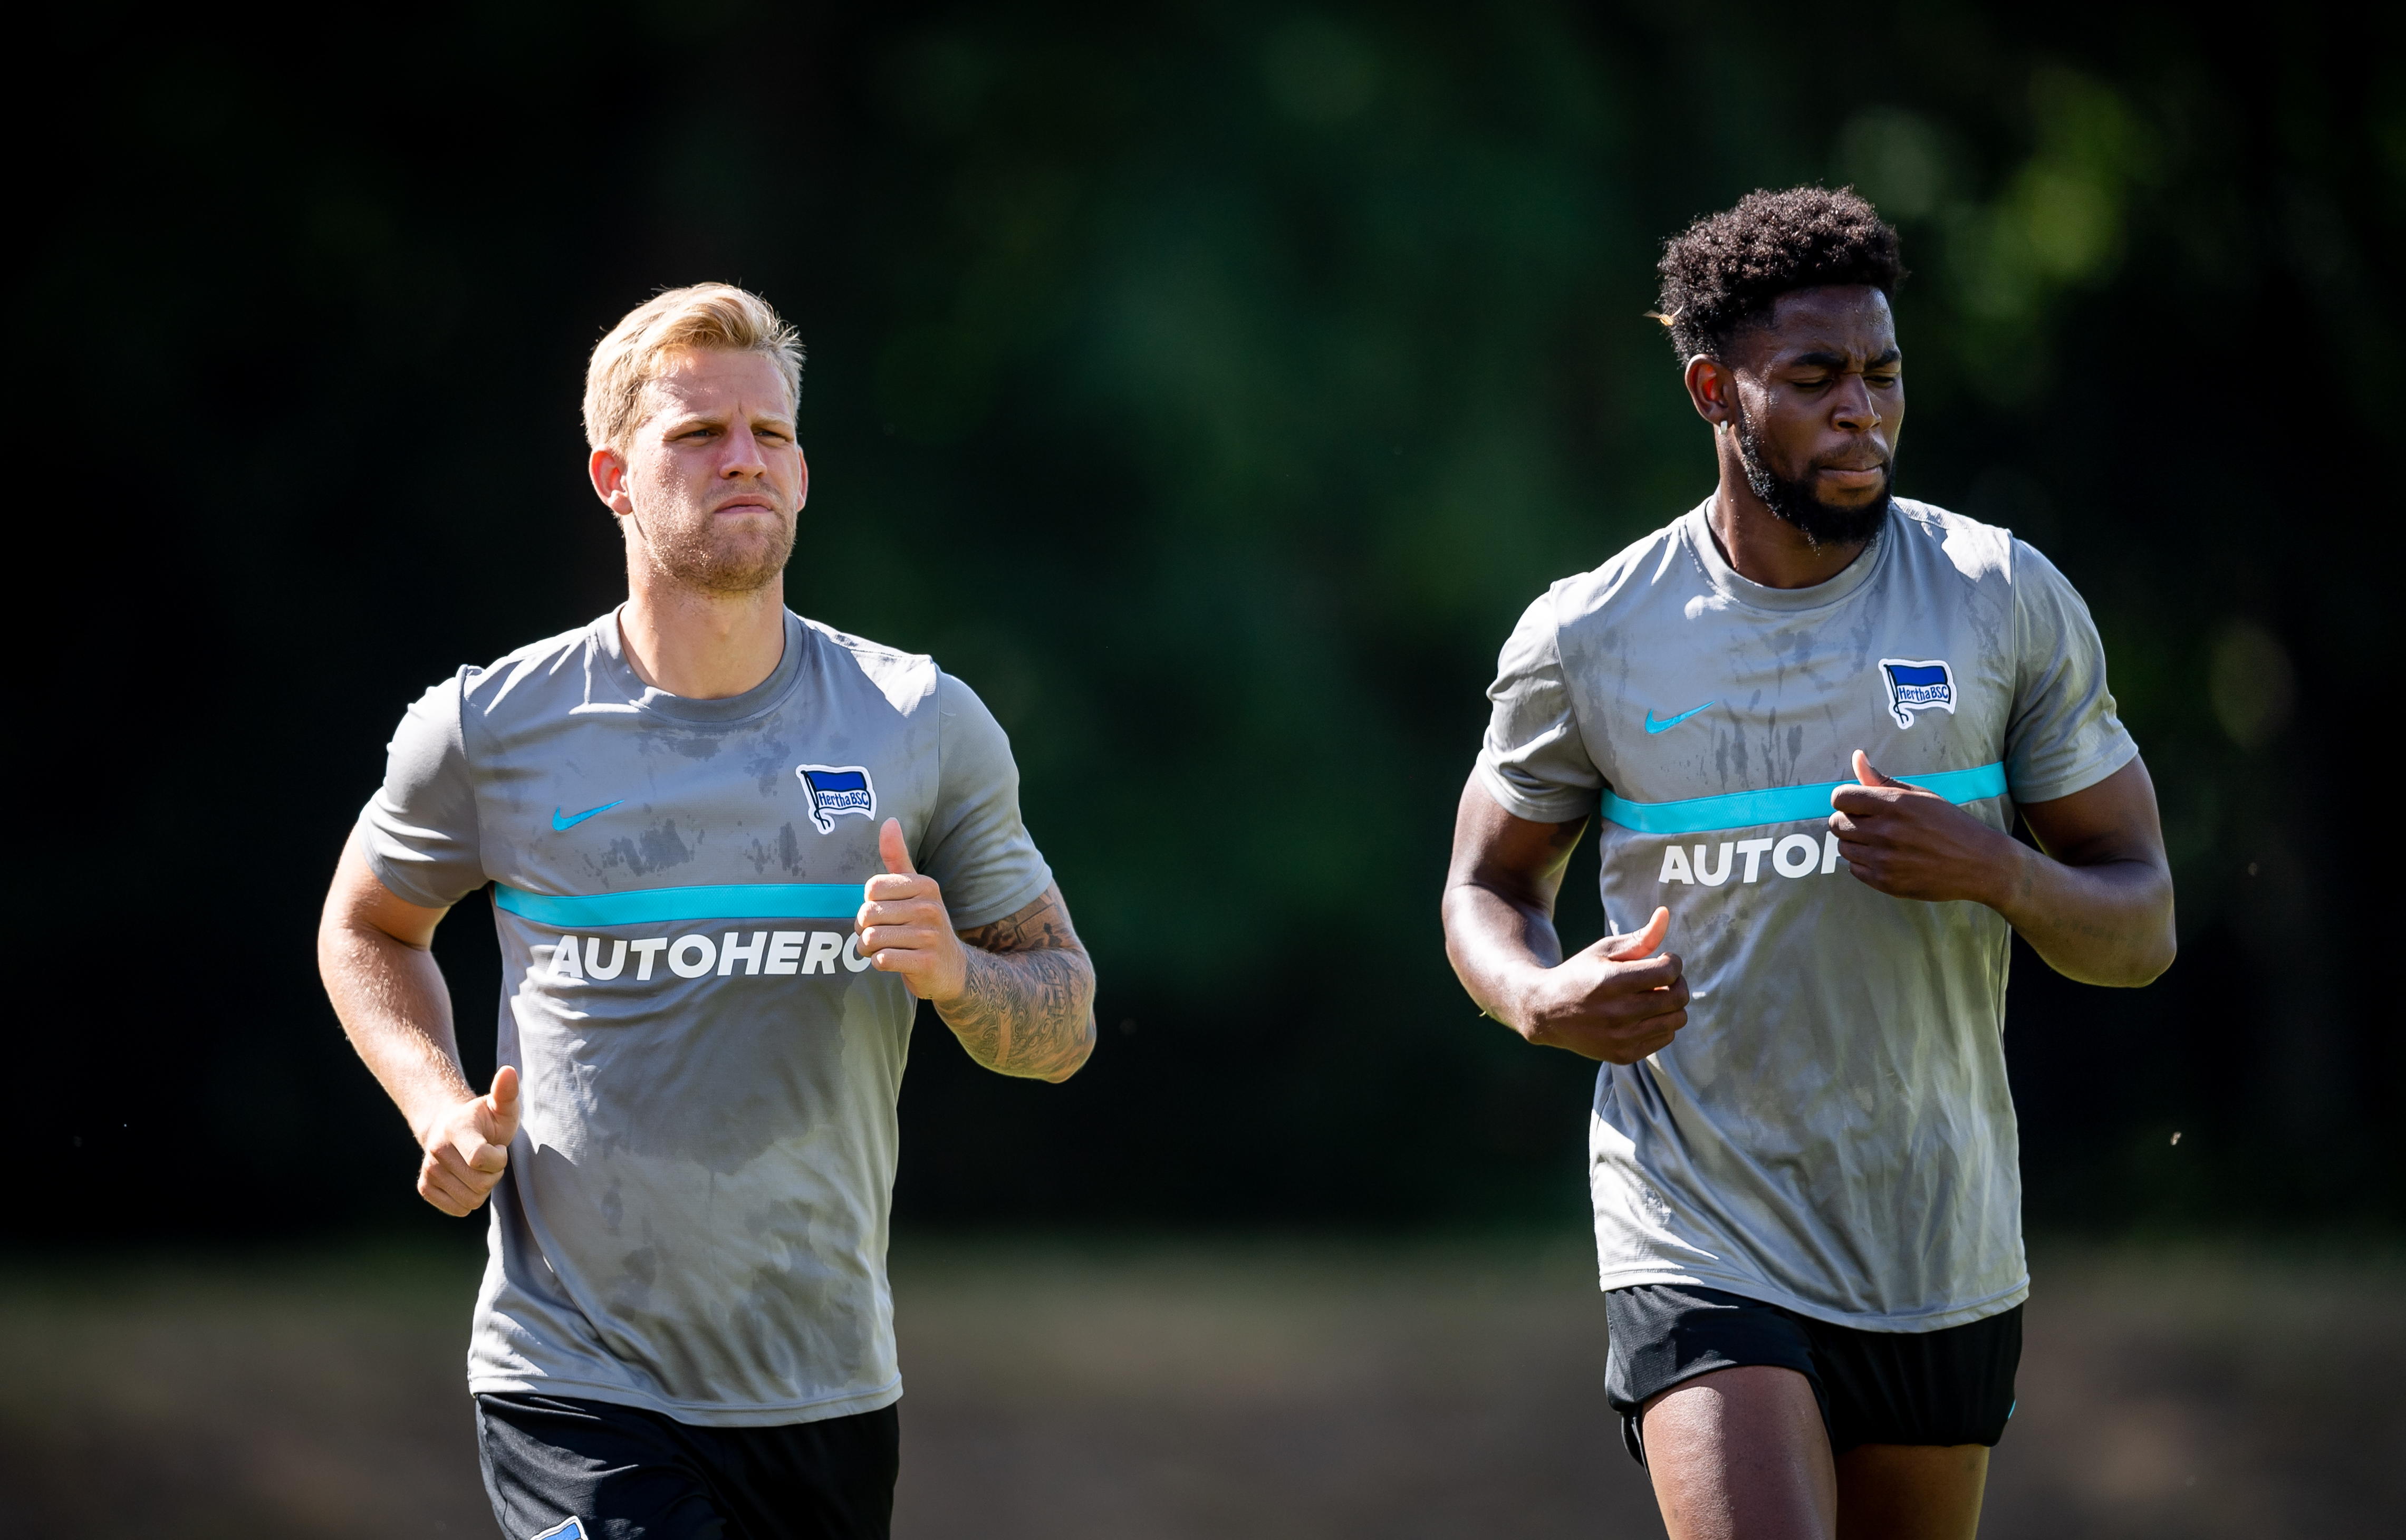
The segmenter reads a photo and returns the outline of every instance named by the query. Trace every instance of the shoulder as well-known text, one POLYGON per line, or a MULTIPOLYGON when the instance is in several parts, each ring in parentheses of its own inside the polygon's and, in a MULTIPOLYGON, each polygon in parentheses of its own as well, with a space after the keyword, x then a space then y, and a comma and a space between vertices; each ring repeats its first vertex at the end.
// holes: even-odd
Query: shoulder
POLYGON ((1607 643, 1604 640, 1666 598, 1680 605, 1709 583, 1689 544, 1688 518, 1684 516, 1628 544, 1594 569, 1556 581, 1527 608, 1506 648, 1506 661, 1560 663, 1607 643))
POLYGON ((1558 629, 1610 614, 1667 583, 1684 585, 1693 574, 1693 558, 1688 548, 1685 516, 1629 544, 1594 569, 1556 582, 1542 600, 1558 629))
POLYGON ((1899 497, 1894 502, 1890 526, 1902 554, 1910 561, 1949 568, 1972 585, 2010 584, 2015 576, 2017 541, 2011 531, 1926 502, 1899 497))
POLYGON ((883 697, 894 710, 909 716, 935 700, 942 675, 930 655, 908 652, 845 632, 817 621, 797 616, 817 651, 819 666, 841 681, 849 679, 883 697))
POLYGON ((463 665, 455 677, 463 711, 486 719, 521 706, 542 692, 543 684, 565 676, 573 678, 581 687, 587 662, 599 644, 594 631, 599 620, 522 646, 484 666, 463 665))
POLYGON ((1973 587, 1991 592, 2024 609, 2034 603, 2052 606, 2067 603, 2085 608, 2070 580, 2038 549, 2005 528, 1990 525, 1930 504, 1898 499, 1895 525, 1907 558, 1944 567, 1973 587))

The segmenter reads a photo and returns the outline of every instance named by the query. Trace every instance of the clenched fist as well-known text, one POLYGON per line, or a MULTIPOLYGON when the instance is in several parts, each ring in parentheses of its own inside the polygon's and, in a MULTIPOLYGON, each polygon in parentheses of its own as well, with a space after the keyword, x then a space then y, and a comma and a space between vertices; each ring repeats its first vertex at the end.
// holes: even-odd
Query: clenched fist
POLYGON ((1683 962, 1675 953, 1653 955, 1669 930, 1668 909, 1658 908, 1639 933, 1608 937, 1536 975, 1530 992, 1516 1005, 1516 1024, 1531 1043, 1564 1048, 1584 1057, 1627 1066, 1668 1045, 1686 1022, 1690 990, 1683 978, 1683 962))
POLYGON ((899 975, 913 995, 940 1006, 959 996, 965 988, 968 969, 967 949, 952 926, 938 882, 915 872, 898 820, 887 819, 879 831, 879 850, 888 872, 870 878, 865 886, 865 901, 856 919, 857 951, 879 970, 899 975))
POLYGON ((419 1135, 424 1154, 418 1180, 419 1195, 446 1214, 464 1218, 482 1205, 507 1167, 507 1148, 519 1124, 519 1076, 515 1067, 502 1066, 496 1072, 489 1094, 454 1105, 419 1135))
POLYGON ((1974 900, 1996 905, 2002 897, 2000 890, 2021 850, 2017 843, 1939 795, 1882 774, 1860 749, 1852 756, 1857 784, 1833 789, 1829 825, 1854 876, 1883 894, 1925 901, 1974 900))

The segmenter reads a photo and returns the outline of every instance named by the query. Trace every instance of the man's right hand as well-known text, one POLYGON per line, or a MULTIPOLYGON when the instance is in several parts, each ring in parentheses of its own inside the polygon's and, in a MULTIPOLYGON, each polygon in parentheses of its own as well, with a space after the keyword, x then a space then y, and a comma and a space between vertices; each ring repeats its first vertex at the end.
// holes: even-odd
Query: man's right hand
POLYGON ((507 1148, 519 1125, 519 1077, 516 1067, 504 1065, 497 1070, 489 1094, 455 1104, 420 1134, 424 1152, 417 1189, 425 1200, 446 1214, 464 1218, 482 1205, 507 1167, 507 1148))
POLYGON ((1635 935, 1609 936, 1536 975, 1517 1008, 1515 1025, 1531 1043, 1563 1048, 1588 1058, 1627 1066, 1666 1046, 1686 1022, 1690 992, 1677 954, 1654 954, 1668 932, 1668 909, 1658 908, 1643 929, 1635 935))

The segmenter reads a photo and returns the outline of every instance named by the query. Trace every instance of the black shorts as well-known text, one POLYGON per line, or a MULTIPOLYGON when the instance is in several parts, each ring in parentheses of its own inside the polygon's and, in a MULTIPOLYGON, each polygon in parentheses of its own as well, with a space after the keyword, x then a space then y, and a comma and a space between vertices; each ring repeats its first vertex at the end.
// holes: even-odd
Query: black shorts
POLYGON ((822 1420, 758 1427, 694 1426, 634 1406, 537 1395, 480 1393, 474 1396, 480 1459, 488 1495, 505 1540, 554 1535, 559 1540, 887 1540, 899 1460, 899 1415, 896 1407, 822 1420))
POLYGON ((1834 1453, 1873 1443, 1920 1446, 1996 1445, 2016 1405, 2015 1378, 2021 1349, 2021 1306, 1958 1327, 1921 1333, 1874 1332, 1831 1325, 1779 1307, 1721 1291, 1676 1285, 1645 1285, 1607 1292, 1607 1398, 1621 1417, 1626 1447, 1642 1466, 1645 1462, 1638 1411, 1650 1397, 1695 1376, 1744 1364, 1791 1368, 1810 1381, 1834 1453))

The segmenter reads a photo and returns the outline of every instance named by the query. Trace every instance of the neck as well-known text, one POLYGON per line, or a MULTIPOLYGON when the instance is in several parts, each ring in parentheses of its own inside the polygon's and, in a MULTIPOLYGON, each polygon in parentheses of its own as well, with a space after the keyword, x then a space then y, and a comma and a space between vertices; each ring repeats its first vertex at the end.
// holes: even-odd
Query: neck
POLYGON ((1752 490, 1733 433, 1716 433, 1720 478, 1708 522, 1722 557, 1740 576, 1771 588, 1800 588, 1817 586, 1839 575, 1866 548, 1867 541, 1815 545, 1793 525, 1781 518, 1752 490))
POLYGON ((688 699, 715 699, 740 695, 768 680, 781 661, 785 639, 781 580, 743 595, 703 593, 669 583, 655 572, 630 572, 630 596, 617 616, 624 656, 645 685, 688 699))

